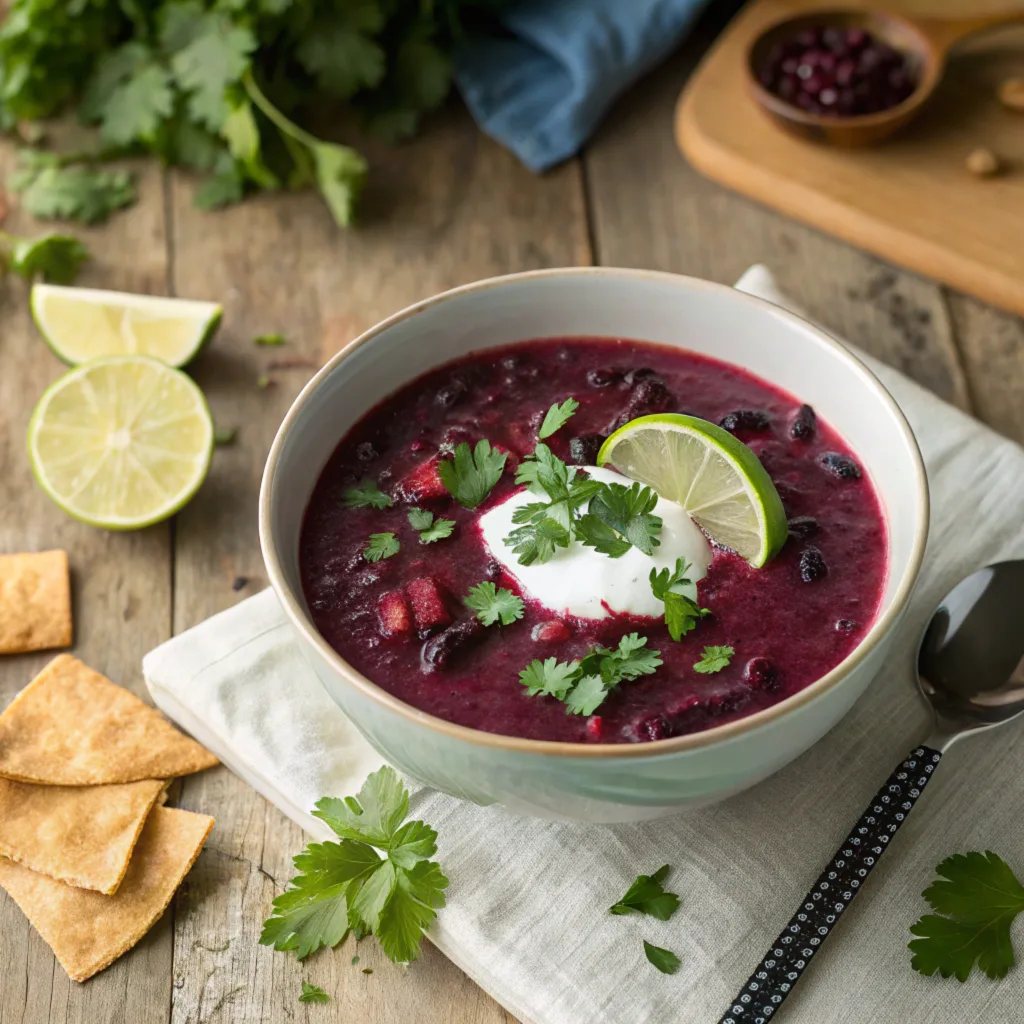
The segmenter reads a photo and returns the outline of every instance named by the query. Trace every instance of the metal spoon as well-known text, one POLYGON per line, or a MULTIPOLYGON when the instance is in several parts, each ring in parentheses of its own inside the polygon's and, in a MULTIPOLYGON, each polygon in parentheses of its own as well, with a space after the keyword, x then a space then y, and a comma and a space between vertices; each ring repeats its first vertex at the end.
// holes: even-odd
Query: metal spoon
POLYGON ((993 564, 968 576, 949 593, 929 621, 920 645, 917 668, 918 685, 934 716, 929 736, 891 774, 794 915, 722 1017, 718 1024, 768 1024, 890 843, 932 775, 944 752, 962 737, 1009 722, 1024 712, 1024 559, 993 564))

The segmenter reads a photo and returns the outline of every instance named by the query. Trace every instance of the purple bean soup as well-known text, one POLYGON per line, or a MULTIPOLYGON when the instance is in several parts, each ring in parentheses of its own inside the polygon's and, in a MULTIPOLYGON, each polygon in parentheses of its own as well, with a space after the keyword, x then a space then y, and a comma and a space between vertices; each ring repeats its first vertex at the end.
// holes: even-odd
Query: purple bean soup
POLYGON ((584 743, 638 743, 699 732, 768 708, 821 678, 850 654, 874 622, 887 574, 887 532, 881 504, 855 453, 811 407, 740 368, 676 348, 626 340, 569 338, 528 341, 468 356, 425 374, 381 402, 354 425, 328 460, 310 498, 299 541, 303 591, 316 628, 350 665, 384 690, 417 709, 462 726, 526 739, 584 743), (778 552, 759 569, 727 547, 677 503, 597 462, 602 443, 613 431, 640 416, 677 412, 719 425, 753 452, 781 500, 778 552))

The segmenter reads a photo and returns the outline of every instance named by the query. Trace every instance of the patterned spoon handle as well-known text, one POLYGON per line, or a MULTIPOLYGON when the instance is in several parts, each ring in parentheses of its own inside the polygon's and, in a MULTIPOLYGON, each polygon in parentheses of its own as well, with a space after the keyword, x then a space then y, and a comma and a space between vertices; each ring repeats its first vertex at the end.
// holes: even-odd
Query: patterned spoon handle
POLYGON ((922 746, 915 749, 896 769, 882 787, 797 911, 721 1018, 718 1024, 767 1024, 799 979, 807 965, 858 892, 924 789, 941 757, 939 750, 922 746))

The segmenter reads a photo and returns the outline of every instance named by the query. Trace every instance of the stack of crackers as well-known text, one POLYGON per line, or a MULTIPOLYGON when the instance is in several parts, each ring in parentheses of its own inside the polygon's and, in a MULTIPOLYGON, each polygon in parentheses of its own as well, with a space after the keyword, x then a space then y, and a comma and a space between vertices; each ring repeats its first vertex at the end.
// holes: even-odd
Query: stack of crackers
MULTIPOLYGON (((199 853, 214 823, 211 817, 162 806, 171 779, 216 765, 217 759, 138 698, 69 655, 59 655, 0 713, 0 885, 18 904, 72 979, 82 982, 103 969, 138 942, 158 920, 199 853)), ((0 652, 11 635, 10 606, 0 600, 0 652)), ((22 645, 6 649, 26 649, 39 640, 40 628, 21 630, 22 645)))

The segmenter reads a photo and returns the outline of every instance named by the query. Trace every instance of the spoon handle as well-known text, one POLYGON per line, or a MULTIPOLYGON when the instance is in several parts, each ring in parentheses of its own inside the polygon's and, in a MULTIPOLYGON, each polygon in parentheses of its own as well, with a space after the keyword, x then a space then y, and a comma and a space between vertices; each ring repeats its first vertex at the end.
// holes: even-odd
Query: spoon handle
POLYGON ((830 933, 842 913, 860 890, 867 876, 885 851, 926 785, 941 757, 940 751, 922 745, 914 749, 889 777, 786 926, 721 1018, 718 1024, 767 1024, 799 979, 810 960, 830 933))

